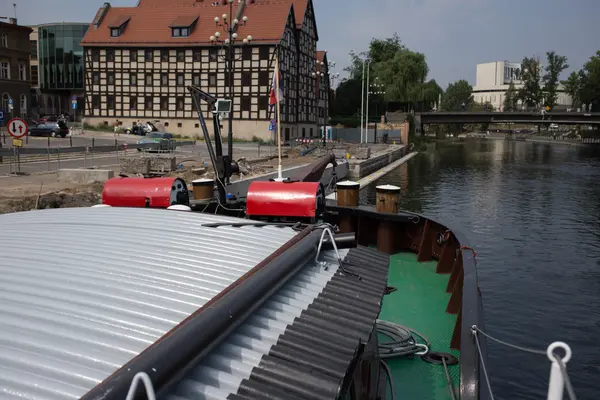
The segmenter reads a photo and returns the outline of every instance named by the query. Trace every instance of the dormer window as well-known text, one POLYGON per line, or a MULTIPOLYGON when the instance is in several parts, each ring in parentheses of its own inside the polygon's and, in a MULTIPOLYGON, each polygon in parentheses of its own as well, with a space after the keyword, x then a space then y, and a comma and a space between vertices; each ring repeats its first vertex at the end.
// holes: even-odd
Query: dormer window
POLYGON ((172 32, 172 38, 190 37, 191 33, 198 18, 197 16, 180 16, 175 19, 170 25, 172 32))
POLYGON ((172 28, 172 36, 175 37, 188 37, 190 33, 190 29, 188 28, 172 28))
POLYGON ((115 38, 120 37, 123 33, 131 17, 129 16, 118 16, 112 23, 108 24, 108 27, 110 31, 110 37, 115 38))

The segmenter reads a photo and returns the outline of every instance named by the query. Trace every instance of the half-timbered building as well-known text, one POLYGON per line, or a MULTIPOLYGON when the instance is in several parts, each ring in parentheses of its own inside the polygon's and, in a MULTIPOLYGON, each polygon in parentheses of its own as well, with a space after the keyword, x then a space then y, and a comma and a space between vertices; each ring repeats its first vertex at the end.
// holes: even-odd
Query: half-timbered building
MULTIPOLYGON (((100 9, 82 42, 85 52, 86 122, 90 124, 107 124, 152 121, 169 132, 187 134, 200 133, 196 113, 186 87, 193 84, 220 98, 227 98, 229 84, 225 60, 226 49, 209 40, 219 30, 223 40, 227 35, 213 20, 229 12, 228 0, 172 0, 168 2, 160 0, 140 0, 137 7, 111 7, 108 2, 100 9)), ((234 45, 233 104, 233 131, 235 137, 249 139, 253 137, 270 138, 268 121, 275 116, 269 108, 268 101, 276 59, 278 59, 283 79, 284 98, 281 104, 282 135, 286 139, 317 134, 316 80, 311 76, 316 64, 316 28, 311 0, 245 1, 235 0, 233 16, 247 16, 247 22, 239 25, 237 31, 238 38, 234 45), (300 11, 303 17, 298 17, 296 8, 303 4, 307 6, 300 11), (248 45, 243 45, 241 38, 252 37, 248 45), (300 39, 305 42, 305 51, 301 54, 300 39), (311 53, 312 63, 308 62, 311 53)), ((207 115, 208 107, 204 105, 203 112, 207 115)))

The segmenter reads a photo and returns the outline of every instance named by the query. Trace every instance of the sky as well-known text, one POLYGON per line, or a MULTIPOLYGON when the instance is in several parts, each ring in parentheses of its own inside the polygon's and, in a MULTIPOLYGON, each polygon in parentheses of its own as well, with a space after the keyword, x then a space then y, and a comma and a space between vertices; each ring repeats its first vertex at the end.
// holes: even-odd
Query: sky
MULTIPOLYGON (((570 67, 563 75, 580 68, 600 47, 600 25, 596 22, 600 11, 600 0, 368 0, 313 0, 319 35, 319 50, 327 50, 329 60, 336 62, 336 71, 343 75, 343 69, 349 62, 349 51, 366 51, 371 38, 387 38, 397 33, 404 44, 411 49, 425 54, 430 70, 429 77, 434 79, 444 88, 453 81, 464 79, 475 85, 476 64, 504 60, 519 62, 525 56, 539 55, 543 58, 546 52, 552 50, 567 57, 570 67)), ((65 21, 72 22, 86 22, 92 20, 97 10, 106 0, 0 0, 0 16, 13 16, 13 3, 17 3, 17 16, 20 24, 36 24, 65 21)), ((112 0, 112 6, 135 6, 138 0, 112 0)))

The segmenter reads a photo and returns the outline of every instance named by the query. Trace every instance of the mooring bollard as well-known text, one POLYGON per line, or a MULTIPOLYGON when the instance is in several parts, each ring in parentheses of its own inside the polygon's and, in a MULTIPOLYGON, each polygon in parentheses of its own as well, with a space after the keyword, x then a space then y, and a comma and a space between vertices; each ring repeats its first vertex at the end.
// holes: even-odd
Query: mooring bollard
MULTIPOLYGON (((391 185, 382 185, 376 187, 376 208, 377 212, 382 213, 394 214, 398 213, 399 205, 399 197, 401 189, 400 187, 391 185)), ((396 252, 396 244, 393 226, 393 222, 386 220, 381 220, 378 227, 377 236, 377 247, 378 251, 388 254, 392 254, 396 252)))
MULTIPOLYGON (((357 207, 359 203, 360 184, 358 182, 350 181, 345 181, 336 183, 337 194, 336 192, 338 206, 347 207, 357 207)), ((340 223, 339 227, 341 233, 355 232, 356 229, 355 218, 349 215, 340 216, 340 223)))

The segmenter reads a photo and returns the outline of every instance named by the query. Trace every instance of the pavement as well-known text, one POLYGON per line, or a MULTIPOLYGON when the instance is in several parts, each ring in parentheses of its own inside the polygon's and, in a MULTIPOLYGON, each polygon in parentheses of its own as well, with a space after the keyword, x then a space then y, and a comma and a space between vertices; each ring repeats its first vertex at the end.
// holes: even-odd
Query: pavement
MULTIPOLYGON (((92 158, 91 154, 86 157, 64 158, 59 163, 56 156, 52 156, 49 162, 45 160, 21 162, 20 172, 26 174, 42 173, 55 171, 61 168, 105 168, 118 166, 120 157, 133 156, 137 157, 142 154, 134 150, 129 150, 126 154, 120 151, 118 157, 115 152, 109 153, 95 154, 92 158)), ((276 154, 275 148, 267 146, 259 146, 255 143, 234 143, 234 158, 253 158, 276 154)), ((198 142, 194 145, 183 146, 175 150, 174 154, 179 160, 189 159, 210 161, 209 153, 204 142, 198 142)), ((81 146, 91 141, 91 137, 94 137, 94 143, 98 145, 114 144, 115 139, 100 135, 85 136, 87 137, 73 137, 73 146, 81 146)), ((11 166, 5 156, 5 162, 0 165, 0 175, 7 175, 16 170, 16 165, 11 166)), ((29 146, 47 147, 47 138, 30 138, 29 146)), ((66 141, 66 145, 61 147, 69 147, 68 138, 51 138, 52 147, 58 147, 53 144, 57 142, 66 141)), ((118 142, 130 140, 136 142, 140 137, 122 137, 128 135, 122 135, 118 142)))

